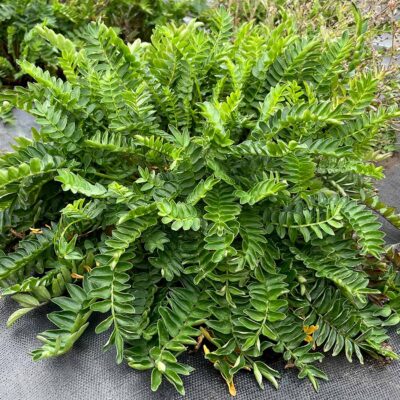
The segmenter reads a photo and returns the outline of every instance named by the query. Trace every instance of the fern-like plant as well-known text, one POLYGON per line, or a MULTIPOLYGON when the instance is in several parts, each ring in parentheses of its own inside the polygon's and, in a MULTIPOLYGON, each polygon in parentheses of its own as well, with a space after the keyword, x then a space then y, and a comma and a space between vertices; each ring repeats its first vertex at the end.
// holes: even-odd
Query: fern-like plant
POLYGON ((23 77, 17 63, 17 59, 25 59, 43 66, 50 70, 55 71, 57 61, 56 54, 53 48, 41 38, 36 35, 33 29, 37 24, 42 24, 59 30, 59 32, 66 33, 79 26, 87 17, 86 13, 78 13, 77 6, 71 4, 70 8, 60 2, 44 0, 3 0, 0 5, 0 20, 1 24, 0 33, 0 82, 4 85, 11 85, 23 83, 26 77, 23 77), (78 17, 79 21, 75 18, 78 17))
POLYGON ((41 127, 31 140, 19 138, 13 152, 0 157, 0 231, 1 235, 0 280, 4 295, 14 296, 23 308, 11 316, 9 322, 50 300, 61 309, 48 315, 57 328, 38 335, 44 345, 31 353, 36 361, 67 352, 87 328, 93 311, 105 315, 95 332, 109 332, 106 348, 115 347, 117 363, 125 361, 134 369, 151 371, 151 388, 156 391, 164 379, 184 394, 183 377, 193 370, 177 358, 189 348, 202 349, 212 365, 219 370, 231 394, 235 394, 234 376, 241 370, 251 371, 262 388, 264 379, 277 388, 279 373, 266 363, 263 353, 278 353, 317 389, 325 373, 314 364, 327 352, 344 353, 350 361, 356 357, 362 364, 364 353, 377 357, 398 358, 387 345, 386 326, 399 323, 400 298, 392 256, 384 254, 384 235, 371 208, 390 214, 376 196, 371 182, 383 176, 382 170, 367 158, 377 130, 399 114, 396 109, 376 107, 374 99, 380 75, 358 67, 364 56, 358 44, 362 30, 346 32, 338 39, 299 36, 291 19, 285 19, 274 29, 247 23, 234 30, 231 16, 222 9, 214 14, 208 31, 195 21, 178 27, 173 24, 157 27, 149 43, 125 44, 112 29, 98 22, 86 27, 79 45, 43 26, 35 30, 57 50, 65 79, 58 79, 28 61, 20 62, 21 69, 36 81, 20 92, 15 104, 34 114, 41 127))
POLYGON ((27 76, 19 69, 18 60, 24 59, 37 64, 54 73, 57 72, 57 56, 54 48, 36 34, 35 28, 37 24, 50 28, 75 40, 79 40, 79 30, 89 22, 100 19, 110 25, 115 26, 122 35, 129 41, 134 40, 137 36, 148 38, 156 23, 165 22, 169 20, 182 21, 185 16, 198 15, 206 7, 205 0, 159 0, 155 1, 143 0, 107 0, 103 1, 93 0, 82 1, 76 0, 2 0, 0 6, 0 84, 11 86, 18 84, 26 83, 27 76))

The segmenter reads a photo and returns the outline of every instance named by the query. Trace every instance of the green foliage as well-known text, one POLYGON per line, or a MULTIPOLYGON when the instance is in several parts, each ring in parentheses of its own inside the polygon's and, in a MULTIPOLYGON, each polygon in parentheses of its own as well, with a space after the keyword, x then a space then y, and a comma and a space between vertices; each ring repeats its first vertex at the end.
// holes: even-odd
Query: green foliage
POLYGON ((399 114, 396 109, 372 106, 381 75, 365 70, 357 59, 360 32, 346 31, 340 38, 302 37, 289 17, 273 29, 248 23, 235 30, 231 16, 222 9, 212 15, 209 31, 194 20, 180 27, 173 24, 156 27, 150 43, 125 44, 112 29, 94 22, 82 31, 81 38, 75 45, 48 29, 40 29, 40 35, 58 49, 64 78, 54 78, 39 66, 24 60, 20 66, 36 81, 20 92, 18 104, 38 117, 41 129, 34 133, 34 140, 19 139, 13 152, 0 157, 1 235, 0 281, 5 295, 15 295, 22 308, 10 321, 50 300, 62 309, 48 316, 58 328, 39 335, 44 345, 32 353, 35 360, 66 353, 89 325, 92 311, 105 315, 95 331, 109 333, 105 348, 115 347, 117 360, 139 370, 151 370, 151 388, 156 390, 164 379, 184 394, 183 378, 193 370, 177 358, 192 346, 199 350, 204 339, 204 354, 225 379, 231 394, 236 394, 234 379, 239 370, 251 370, 261 388, 264 379, 277 388, 279 373, 266 364, 264 354, 276 353, 318 389, 319 380, 328 378, 315 364, 329 351, 362 361, 364 351, 376 357, 398 358, 387 346, 386 326, 399 323, 399 286, 392 260, 397 259, 384 251, 383 234, 372 207, 397 224, 399 216, 374 197, 373 180, 382 177, 382 170, 369 159, 377 130, 399 114), (388 304, 375 304, 382 297, 388 304))
POLYGON ((200 15, 207 6, 206 0, 110 0, 103 2, 91 1, 88 2, 94 10, 93 14, 101 17, 105 23, 118 29, 126 40, 131 41, 137 37, 147 39, 151 36, 152 30, 157 24, 164 24, 170 21, 176 21, 181 22, 184 17, 196 16, 200 15))
MULTIPOLYGON (((2 45, 0 49, 0 82, 6 85, 13 85, 26 82, 27 77, 23 71, 19 71, 18 60, 26 60, 45 67, 54 74, 58 69, 58 52, 52 47, 53 41, 47 43, 38 34, 38 30, 51 28, 77 42, 80 37, 79 30, 83 29, 88 22, 99 19, 116 28, 126 40, 133 41, 136 37, 149 38, 152 30, 157 23, 165 23, 170 20, 181 21, 192 14, 199 15, 206 7, 205 0, 158 0, 154 1, 142 0, 112 0, 102 1, 90 0, 86 1, 70 0, 3 0, 0 5, 0 41, 2 45)), ((61 53, 66 50, 58 44, 58 48, 61 53)))
POLYGON ((34 360, 38 360, 63 354, 68 351, 83 333, 90 323, 86 322, 91 314, 90 304, 94 301, 88 297, 87 293, 90 289, 86 286, 89 284, 85 282, 83 288, 73 284, 67 284, 68 297, 56 297, 52 301, 61 308, 61 311, 56 311, 48 314, 49 320, 59 329, 49 330, 38 335, 38 339, 45 343, 42 347, 32 352, 32 356, 34 360))
MULTIPOLYGON (((43 0, 4 0, 0 6, 0 19, 1 23, 0 36, 0 40, 2 44, 0 52, 0 78, 3 84, 12 84, 16 81, 20 81, 21 77, 17 63, 18 58, 24 59, 44 65, 54 72, 56 68, 56 64, 57 60, 55 51, 51 46, 37 36, 34 29, 37 24, 42 24, 51 28, 60 27, 61 32, 66 33, 74 28, 74 22, 68 15, 58 12, 57 8, 57 4, 61 6, 62 2, 54 1, 54 2, 43 0)), ((74 6, 70 6, 72 11, 74 6)))
POLYGON ((5 255, 0 258, 0 279, 8 284, 9 280, 18 280, 18 274, 24 276, 24 273, 20 274, 20 270, 28 266, 45 251, 51 246, 53 235, 52 230, 46 229, 45 230, 36 235, 34 234, 29 237, 22 240, 19 243, 18 249, 14 252, 5 255))

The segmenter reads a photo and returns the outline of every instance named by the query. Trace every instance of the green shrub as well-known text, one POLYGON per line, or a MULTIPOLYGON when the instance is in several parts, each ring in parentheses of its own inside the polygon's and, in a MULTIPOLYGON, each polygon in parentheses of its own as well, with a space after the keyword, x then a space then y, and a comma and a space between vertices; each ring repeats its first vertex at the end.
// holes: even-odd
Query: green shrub
POLYGON ((95 0, 82 1, 78 0, 3 0, 0 5, 0 83, 6 85, 25 84, 26 77, 19 71, 17 60, 23 59, 36 63, 53 73, 57 72, 56 54, 53 47, 49 45, 35 34, 35 26, 39 24, 50 28, 71 38, 76 39, 79 34, 75 32, 92 20, 101 19, 109 25, 115 26, 127 40, 133 40, 136 36, 148 38, 155 24, 160 22, 164 23, 170 20, 181 21, 189 13, 199 14, 205 6, 205 0, 158 0, 154 1, 144 0, 107 0, 103 1, 95 0))
POLYGON ((232 18, 223 10, 216 12, 208 30, 195 21, 183 26, 167 25, 156 28, 150 43, 125 44, 110 27, 94 22, 82 33, 79 45, 42 26, 35 30, 58 50, 65 80, 57 79, 28 61, 20 62, 21 70, 37 81, 19 92, 16 105, 33 113, 41 127, 32 141, 20 138, 14 152, 0 158, 0 227, 4 254, 0 259, 0 280, 4 295, 12 295, 23 307, 10 317, 9 325, 24 314, 50 300, 61 309, 47 315, 57 328, 38 335, 44 345, 31 353, 36 361, 68 352, 88 326, 92 312, 105 313, 95 332, 110 332, 105 348, 115 346, 118 364, 125 360, 132 368, 151 371, 151 384, 154 391, 165 378, 184 394, 182 378, 193 370, 176 359, 191 346, 202 347, 206 357, 220 372, 234 395, 234 375, 243 369, 251 371, 262 388, 264 378, 276 386, 280 374, 264 362, 263 353, 277 353, 318 389, 318 380, 328 378, 314 363, 324 358, 322 352, 344 353, 350 362, 354 357, 363 363, 363 352, 378 357, 398 358, 387 345, 386 326, 398 324, 400 307, 398 276, 392 262, 398 255, 384 251, 384 237, 373 208, 398 225, 400 219, 375 196, 372 181, 383 176, 382 168, 373 164, 374 134, 399 113, 396 109, 379 107, 374 98, 381 75, 358 67, 363 61, 362 29, 346 32, 338 39, 298 36, 292 20, 286 18, 274 30, 247 22, 234 32, 232 18))
POLYGON ((0 40, 1 44, 0 53, 0 81, 5 85, 11 85, 25 82, 22 78, 16 61, 21 58, 32 62, 36 62, 50 70, 55 70, 57 60, 56 55, 52 47, 35 35, 33 29, 36 24, 43 24, 59 30, 59 32, 66 33, 74 29, 77 23, 74 18, 72 5, 69 14, 61 11, 67 8, 60 3, 43 0, 4 0, 0 5, 0 40))
POLYGON ((117 27, 121 32, 122 37, 127 40, 131 41, 138 37, 147 40, 150 38, 153 28, 158 24, 165 24, 172 21, 178 21, 182 22, 185 17, 198 16, 208 7, 207 0, 113 0, 109 0, 96 5, 95 14, 101 16, 102 21, 110 26, 117 27))

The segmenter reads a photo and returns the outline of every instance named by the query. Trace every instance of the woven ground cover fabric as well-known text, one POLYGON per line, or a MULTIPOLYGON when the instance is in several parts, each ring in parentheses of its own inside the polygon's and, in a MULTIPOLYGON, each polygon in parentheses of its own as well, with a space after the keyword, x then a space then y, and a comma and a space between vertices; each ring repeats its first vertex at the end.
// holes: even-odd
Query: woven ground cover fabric
MULTIPOLYGON (((149 373, 134 371, 125 365, 116 366, 114 351, 102 353, 101 348, 107 339, 105 335, 95 335, 93 329, 89 329, 76 344, 71 352, 59 358, 37 362, 33 362, 28 353, 39 345, 35 335, 52 326, 45 316, 51 309, 47 306, 26 316, 20 320, 10 329, 5 329, 5 323, 8 317, 16 308, 16 304, 9 299, 0 301, 0 319, 2 326, 0 336, 0 400, 76 400, 112 400, 181 399, 172 386, 165 385, 156 393, 151 393, 149 373)), ((276 391, 272 386, 266 385, 265 391, 261 391, 253 377, 243 372, 235 381, 238 400, 295 398, 300 399, 400 399, 400 361, 387 364, 367 358, 363 367, 356 362, 349 364, 343 355, 333 358, 328 356, 320 367, 329 375, 330 381, 322 384, 319 393, 315 393, 308 381, 297 379, 295 370, 283 370, 285 364, 271 361, 271 365, 281 371, 280 389, 276 391)), ((185 380, 186 399, 230 399, 227 388, 219 373, 199 354, 187 354, 182 357, 182 361, 196 367, 196 372, 185 380)), ((386 162, 386 179, 378 184, 382 200, 400 208, 400 159, 394 158, 386 162)), ((400 243, 400 232, 391 228, 389 224, 384 224, 388 243, 400 243)), ((0 148, 8 148, 8 142, 14 129, 0 127, 0 148)), ((17 126, 24 130, 32 121, 29 117, 18 114, 17 126)), ((400 337, 393 331, 391 335, 391 344, 395 351, 400 353, 400 337)))
MULTIPOLYGON (((105 335, 96 335, 92 329, 85 333, 70 353, 58 358, 39 362, 32 361, 27 353, 37 346, 36 332, 48 329, 51 325, 44 315, 48 308, 28 315, 16 323, 12 329, 7 330, 3 328, 0 337, 0 399, 5 400, 115 400, 170 400, 183 398, 172 387, 166 384, 156 393, 150 391, 150 373, 134 371, 125 365, 116 365, 114 352, 101 353, 101 348, 107 339, 105 335)), ((364 366, 349 362, 341 355, 334 358, 326 358, 321 367, 329 375, 330 381, 322 384, 319 393, 314 392, 309 382, 299 380, 294 370, 284 370, 278 391, 268 384, 262 392, 252 376, 243 372, 236 378, 237 400, 270 399, 363 399, 395 400, 400 398, 400 362, 394 362, 388 365, 366 358, 364 366)), ((196 371, 185 380, 186 399, 195 400, 221 400, 230 398, 224 381, 208 361, 200 353, 184 355, 181 360, 195 367, 196 371)), ((1 301, 0 306, 0 316, 3 326, 8 315, 16 308, 12 301, 1 301)), ((391 343, 395 351, 400 351, 400 337, 393 332, 391 343)), ((283 364, 270 365, 283 370, 283 364)))

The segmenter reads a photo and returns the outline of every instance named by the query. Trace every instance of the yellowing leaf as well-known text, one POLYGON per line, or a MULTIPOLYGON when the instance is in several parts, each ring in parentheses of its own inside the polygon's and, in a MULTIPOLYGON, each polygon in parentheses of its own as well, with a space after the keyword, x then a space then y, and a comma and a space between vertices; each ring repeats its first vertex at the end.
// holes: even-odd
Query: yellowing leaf
POLYGON ((313 325, 307 326, 307 325, 303 327, 303 331, 308 335, 311 335, 320 328, 319 327, 318 325, 313 325))

